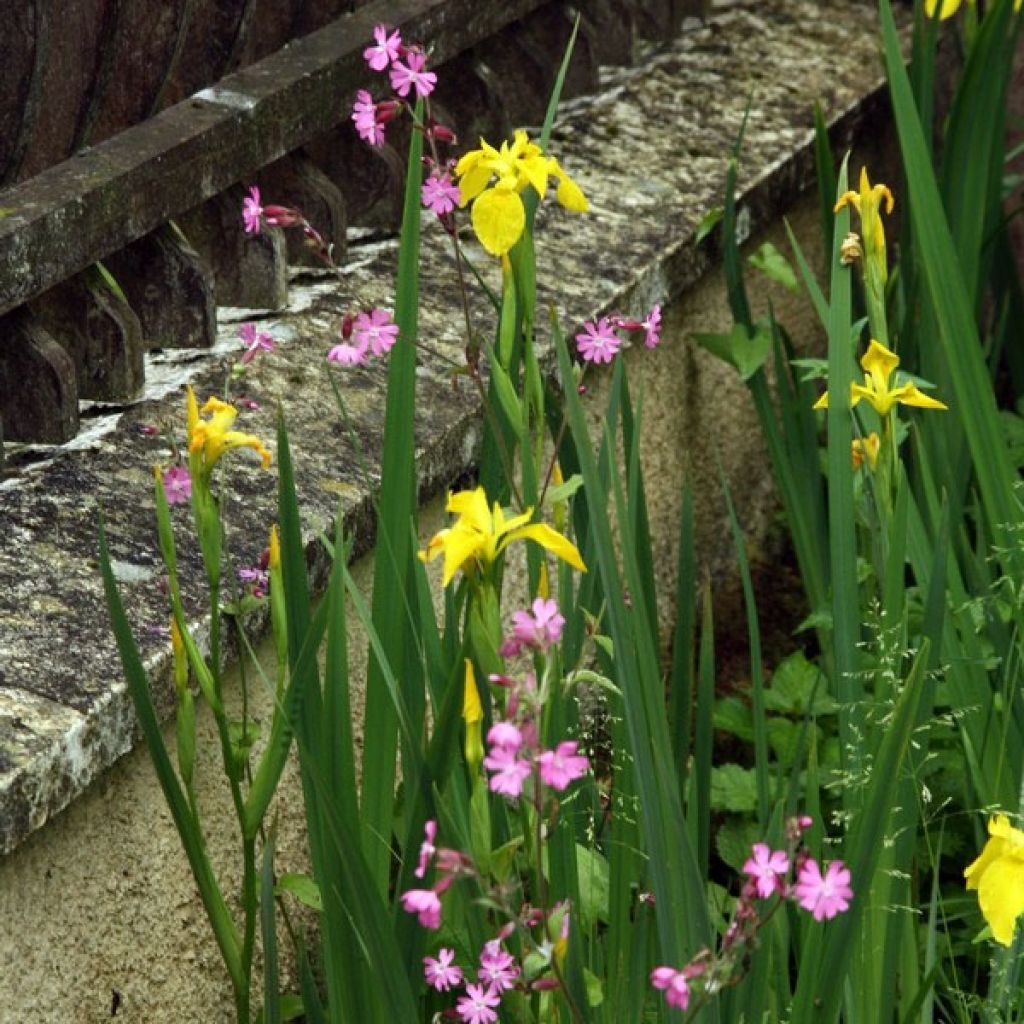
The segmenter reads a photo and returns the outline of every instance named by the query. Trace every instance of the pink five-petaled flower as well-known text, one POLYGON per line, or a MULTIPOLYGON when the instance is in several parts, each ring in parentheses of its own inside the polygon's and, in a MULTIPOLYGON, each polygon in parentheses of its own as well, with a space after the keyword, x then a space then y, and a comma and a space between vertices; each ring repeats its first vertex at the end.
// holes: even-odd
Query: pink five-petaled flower
POLYGON ((267 332, 258 331, 253 323, 246 323, 239 329, 238 336, 245 347, 240 361, 244 364, 248 364, 253 360, 259 351, 265 351, 270 352, 274 351, 275 345, 273 337, 267 332))
POLYGON ((238 569, 238 577, 241 582, 251 586, 253 597, 260 598, 266 595, 269 584, 269 573, 267 569, 258 566, 249 568, 247 567, 238 569))
POLYGON ((519 610, 513 613, 513 637, 520 644, 546 652, 554 644, 559 642, 565 622, 564 617, 560 614, 556 600, 537 597, 532 604, 532 611, 519 610))
POLYGON ((370 93, 365 90, 358 90, 351 117, 355 125, 357 132, 362 139, 374 146, 382 146, 385 140, 385 134, 384 123, 378 117, 376 106, 370 93))
POLYGON ((496 993, 513 989, 520 972, 513 956, 501 947, 499 938, 486 942, 481 953, 477 977, 496 993))
POLYGON ((380 308, 373 308, 369 314, 362 312, 355 317, 353 329, 353 336, 356 346, 369 347, 376 357, 387 353, 397 340, 399 328, 392 322, 390 312, 380 308))
POLYGON ((668 966, 661 966, 653 969, 650 976, 651 983, 655 988, 665 992, 666 1001, 670 1007, 686 1010, 689 1002, 689 993, 688 980, 685 973, 668 966))
POLYGON ((588 362, 601 363, 610 363, 621 346, 621 338, 616 334, 610 320, 606 317, 602 317, 596 324, 590 320, 583 324, 584 331, 575 336, 578 351, 583 359, 588 362))
POLYGON ((789 859, 785 851, 772 851, 768 845, 763 843, 755 843, 752 847, 752 855, 743 865, 742 869, 755 884, 758 896, 763 899, 767 899, 776 891, 782 891, 784 884, 783 880, 789 869, 789 859))
POLYGON ((163 473, 163 484, 164 492, 168 505, 183 504, 191 499, 192 489, 192 480, 189 470, 183 466, 174 465, 163 473))
POLYGON ((405 64, 398 60, 393 62, 390 72, 390 82, 393 89, 403 98, 407 97, 411 88, 415 90, 416 95, 421 98, 429 96, 433 91, 437 81, 437 76, 432 72, 423 70, 426 60, 425 54, 414 51, 407 51, 405 64))
POLYGON ((256 234, 260 232, 263 209, 261 205, 260 194, 258 187, 252 185, 249 190, 249 194, 243 201, 242 217, 246 234, 256 234))
POLYGON ((424 840, 420 847, 417 868, 413 871, 416 878, 423 878, 431 860, 436 852, 434 844, 437 830, 437 823, 433 820, 426 820, 424 827, 424 840))
POLYGON ((515 752, 523 745, 524 738, 520 729, 511 722, 499 721, 492 726, 487 735, 487 742, 493 747, 503 748, 515 752))
POLYGON ((389 36, 387 27, 384 23, 374 27, 373 33, 376 45, 366 48, 363 55, 371 69, 375 71, 384 71, 388 65, 397 59, 400 53, 402 44, 400 34, 397 29, 389 36))
POLYGON ((444 216, 453 212, 460 202, 461 196, 459 188, 451 182, 448 174, 438 175, 433 173, 424 182, 421 189, 422 204, 440 217, 444 216))
POLYGON ((466 995, 459 998, 456 1009, 464 1024, 492 1024, 498 1019, 496 1011, 492 1008, 500 1005, 501 999, 499 994, 492 989, 483 985, 466 984, 466 995))
POLYGON ((488 784, 491 791, 514 799, 520 796, 525 782, 532 772, 531 765, 527 760, 518 758, 514 749, 502 746, 493 746, 490 752, 483 760, 483 764, 491 773, 488 784))
POLYGON ((837 860, 829 863, 823 876, 817 862, 809 858, 800 869, 798 878, 793 888, 794 897, 802 908, 812 913, 815 920, 830 919, 849 908, 849 900, 855 895, 850 885, 851 874, 842 861, 837 860))
POLYGON ((451 986, 461 984, 463 980, 462 968, 452 964, 455 954, 453 949, 442 947, 439 951, 436 959, 428 956, 423 958, 424 968, 424 976, 427 983, 437 991, 447 991, 451 986))
POLYGON ((660 304, 655 304, 652 308, 645 320, 641 322, 641 326, 645 333, 644 345, 648 348, 656 348, 660 342, 660 337, 661 321, 662 317, 660 304))
POLYGON ((441 919, 441 905, 437 893, 432 889, 411 889, 402 894, 401 899, 404 910, 409 913, 415 913, 421 926, 435 930, 440 927, 441 919))
POLYGON ((589 759, 585 756, 576 754, 578 743, 574 741, 562 741, 554 750, 544 751, 538 758, 541 779, 545 784, 558 791, 563 791, 572 781, 583 777, 589 771, 589 759))
POLYGON ((361 343, 354 344, 345 341, 329 349, 327 357, 328 361, 346 366, 361 365, 367 363, 367 343, 361 343))

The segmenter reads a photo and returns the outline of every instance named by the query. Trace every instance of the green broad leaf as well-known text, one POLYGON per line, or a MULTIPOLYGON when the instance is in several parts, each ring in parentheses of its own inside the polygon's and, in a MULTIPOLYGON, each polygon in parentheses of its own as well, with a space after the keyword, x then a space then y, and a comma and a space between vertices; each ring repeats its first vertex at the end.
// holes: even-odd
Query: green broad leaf
POLYGON ((696 333, 691 336, 695 342, 736 369, 745 382, 755 375, 767 359, 771 351, 771 338, 769 333, 758 326, 753 336, 748 335, 747 329, 741 323, 736 323, 729 333, 696 333))
POLYGON ((607 861, 597 850, 576 843, 576 855, 580 900, 579 910, 585 931, 590 931, 597 922, 608 923, 609 889, 609 866, 607 861))
POLYGON ((712 810, 746 813, 753 812, 757 807, 757 783, 755 770, 741 767, 735 764, 727 764, 719 767, 713 767, 711 771, 710 799, 712 810))
POLYGON ((602 1004, 604 999, 603 985, 599 977, 584 967, 583 972, 587 995, 588 1005, 592 1007, 598 1006, 602 1004))
POLYGON ((752 714, 749 706, 738 697, 734 696, 729 696, 716 701, 712 716, 712 724, 716 730, 721 730, 748 742, 753 741, 754 731, 752 714))
POLYGON ((590 669, 580 669, 566 674, 564 688, 567 692, 580 683, 585 683, 595 686, 616 697, 621 697, 621 690, 607 677, 590 669))
POLYGON ((557 503, 566 501, 576 493, 583 484, 583 479, 581 475, 577 473, 572 475, 560 485, 549 487, 545 496, 545 505, 549 506, 557 503))
POLYGON ((710 235, 716 225, 720 222, 724 215, 724 209, 721 207, 712 207, 700 220, 695 230, 694 240, 694 244, 698 246, 710 235))
POLYGON ((790 366, 795 367, 803 371, 800 378, 801 382, 808 382, 816 380, 827 380, 828 372, 828 364, 825 358, 810 358, 790 359, 790 366))
POLYGON ((304 905, 318 912, 323 910, 322 898, 319 887, 314 879, 307 875, 299 873, 284 873, 278 880, 275 890, 278 895, 289 893, 304 905))
POLYGON ((614 659, 614 647, 612 639, 606 635, 602 634, 596 634, 592 637, 594 642, 610 659, 614 659))
POLYGON ((828 694, 828 683, 817 666, 806 658, 802 651, 798 651, 788 657, 777 667, 765 692, 765 704, 767 709, 786 714, 802 717, 809 712, 815 715, 834 714, 838 707, 828 694))
POLYGON ((794 631, 794 634, 814 630, 830 631, 832 627, 833 621, 831 610, 827 609, 822 609, 810 613, 797 627, 794 631))
POLYGON ((770 242, 764 242, 748 259, 749 264, 764 274, 771 280, 781 285, 794 293, 798 291, 798 283, 796 274, 786 257, 770 242))
POLYGON ((295 993, 291 993, 280 996, 280 1017, 282 1021, 286 1022, 298 1019, 304 1014, 304 1005, 301 996, 295 993))
POLYGON ((522 836, 517 836, 492 851, 490 859, 490 867, 492 875, 498 883, 505 883, 510 880, 516 855, 523 846, 524 841, 522 836))
POLYGON ((764 841, 764 835, 757 823, 746 817, 736 817, 725 821, 717 830, 715 843, 717 853, 721 860, 738 874, 742 872, 742 866, 751 855, 751 848, 755 842, 764 841))
POLYGON ((804 730, 803 722, 798 723, 785 718, 773 717, 767 720, 766 727, 768 743, 780 763, 786 768, 790 767, 800 755, 804 749, 801 741, 804 730))

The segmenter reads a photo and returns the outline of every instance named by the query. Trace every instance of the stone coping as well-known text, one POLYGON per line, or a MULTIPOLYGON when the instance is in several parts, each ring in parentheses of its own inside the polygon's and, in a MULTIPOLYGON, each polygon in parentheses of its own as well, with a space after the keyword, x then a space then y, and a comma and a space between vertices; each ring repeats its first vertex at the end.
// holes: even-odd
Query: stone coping
MULTIPOLYGON (((260 410, 243 412, 239 426, 273 443, 275 407, 286 411, 314 588, 324 586, 326 562, 316 536, 341 507, 359 552, 371 546, 387 362, 336 374, 351 422, 351 434, 338 414, 324 359, 345 310, 392 304, 398 242, 353 234, 341 284, 309 273, 293 278, 292 302, 284 312, 221 310, 221 342, 212 352, 181 350, 151 355, 146 397, 126 408, 86 410, 95 425, 63 448, 24 448, 17 457, 24 464, 0 484, 0 851, 6 853, 74 798, 138 740, 135 719, 109 626, 96 559, 97 512, 102 509, 122 591, 162 714, 174 709, 152 494, 152 466, 170 458, 166 435, 183 442, 185 379, 203 396, 221 391, 239 320, 258 319, 282 341, 276 352, 259 357, 236 388, 260 403, 260 410)), ((854 2, 828 5, 782 0, 718 4, 709 23, 688 22, 682 35, 635 67, 603 70, 601 92, 565 105, 551 147, 591 200, 589 216, 569 215, 550 199, 541 207, 538 261, 542 307, 555 302, 568 329, 609 308, 634 313, 678 298, 715 260, 711 245, 694 246, 694 230, 704 213, 721 202, 727 158, 752 95, 741 166, 741 227, 747 233, 783 211, 813 180, 812 109, 820 101, 840 147, 858 130, 879 130, 887 110, 873 7, 854 2)), ((480 405, 474 392, 448 375, 464 351, 452 260, 445 233, 424 218, 416 454, 423 497, 436 493, 472 469, 479 437, 480 405)), ((238 566, 256 562, 274 514, 276 476, 240 454, 229 459, 228 552, 238 566)), ((174 509, 187 608, 202 640, 204 597, 199 556, 188 533, 188 510, 174 509)), ((482 306, 473 310, 478 323, 489 324, 491 314, 482 306)), ((480 265, 494 272, 493 262, 470 248, 480 265)))

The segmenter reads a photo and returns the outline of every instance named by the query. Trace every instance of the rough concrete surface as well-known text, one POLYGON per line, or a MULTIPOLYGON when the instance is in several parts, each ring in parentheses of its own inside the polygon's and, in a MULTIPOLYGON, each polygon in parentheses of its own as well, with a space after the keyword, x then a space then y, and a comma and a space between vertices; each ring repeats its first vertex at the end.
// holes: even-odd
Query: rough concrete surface
MULTIPOLYGON (((144 752, 135 750, 134 721, 104 614, 95 561, 95 511, 104 508, 114 558, 161 709, 172 706, 151 493, 151 464, 169 459, 165 440, 140 433, 141 424, 156 425, 183 440, 183 398, 179 387, 128 408, 111 431, 98 430, 70 448, 25 453, 47 459, 0 484, 5 543, 0 551, 0 849, 15 851, 0 861, 0 963, 15 965, 0 978, 0 1019, 107 1020, 114 989, 123 995, 118 1018, 137 1021, 220 1021, 231 1017, 227 987, 144 752), (74 805, 42 831, 28 835, 74 798, 74 805)), ((548 201, 542 220, 541 277, 570 330, 602 309, 636 312, 659 300, 670 310, 663 349, 629 353, 642 379, 651 440, 645 453, 647 482, 660 497, 653 511, 660 563, 671 564, 680 466, 688 461, 699 498, 713 493, 714 464, 709 451, 691 443, 698 436, 719 441, 744 521, 755 522, 771 505, 757 428, 735 375, 686 343, 685 333, 727 324, 720 284, 697 284, 713 255, 692 245, 693 227, 720 199, 726 155, 743 115, 746 91, 756 82, 740 182, 751 231, 783 211, 809 179, 810 104, 823 98, 829 118, 846 117, 849 129, 878 108, 860 102, 879 82, 873 27, 860 4, 821 7, 774 0, 751 11, 731 6, 708 28, 695 29, 636 69, 607 73, 604 93, 587 103, 575 100, 554 136, 553 149, 591 197, 592 215, 572 219, 548 201)), ((239 425, 270 439, 276 403, 287 411, 307 536, 329 521, 339 500, 362 553, 373 542, 370 511, 383 417, 383 364, 347 371, 341 384, 358 439, 354 447, 335 410, 322 363, 344 310, 391 304, 396 245, 388 241, 360 246, 356 237, 340 287, 307 287, 305 309, 265 321, 286 341, 256 362, 240 387, 262 404, 239 425)), ((418 435, 420 478, 424 496, 441 491, 472 466, 478 436, 479 408, 468 388, 454 389, 446 368, 463 351, 445 237, 431 226, 424 240, 418 435)), ((272 513, 273 473, 262 473, 242 454, 232 460, 229 550, 240 565, 256 561, 272 513)), ((201 396, 220 390, 226 361, 221 351, 174 354, 177 380, 190 373, 201 396)), ((301 822, 294 817, 297 801, 286 799, 282 865, 301 861, 301 822)), ((185 511, 176 510, 182 578, 201 579, 198 555, 187 537, 185 511)), ((727 551, 709 498, 701 531, 727 551)), ((202 594, 194 587, 185 599, 202 637, 202 594)), ((808 244, 817 232, 813 204, 797 216, 808 244)), ((228 839, 210 836, 218 865, 231 857, 228 839)), ((312 556, 311 576, 322 584, 326 560, 312 556)), ((594 387, 591 408, 600 409, 600 386, 594 387)))

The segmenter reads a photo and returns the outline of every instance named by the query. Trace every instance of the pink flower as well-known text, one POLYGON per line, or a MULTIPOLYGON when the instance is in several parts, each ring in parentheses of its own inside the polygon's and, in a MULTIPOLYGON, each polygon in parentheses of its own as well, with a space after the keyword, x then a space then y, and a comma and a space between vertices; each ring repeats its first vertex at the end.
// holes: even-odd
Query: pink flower
POLYGON ((439 951, 436 959, 428 956, 423 958, 424 968, 424 976, 427 983, 437 991, 447 991, 451 986, 462 984, 463 976, 461 968, 452 964, 455 954, 453 949, 442 947, 439 951))
POLYGON ((556 600, 537 597, 532 604, 532 612, 520 610, 513 613, 513 638, 521 644, 546 652, 552 644, 559 642, 565 622, 564 617, 560 614, 556 600))
POLYGON ((497 1014, 493 1008, 500 1005, 501 1000, 499 995, 491 989, 480 985, 466 984, 466 995, 459 998, 456 1009, 464 1024, 492 1024, 498 1019, 497 1014))
POLYGON ((343 342, 331 348, 327 356, 328 361, 347 366, 361 365, 367 363, 367 347, 366 343, 354 344, 347 342, 343 342))
POLYGON ((689 1002, 689 991, 687 978, 683 971, 678 971, 668 966, 660 966, 652 970, 650 978, 653 987, 665 992, 666 1001, 670 1007, 686 1010, 689 1002))
POLYGON ((259 351, 265 351, 270 352, 274 351, 275 345, 273 337, 267 332, 258 331, 253 323, 245 323, 239 330, 238 335, 245 347, 245 351, 240 359, 243 364, 248 364, 253 360, 259 351))
POLYGON ((745 862, 742 869, 755 883, 758 896, 763 899, 767 899, 776 891, 782 891, 784 878, 789 869, 789 859, 785 851, 772 851, 768 845, 763 843, 755 843, 752 848, 752 857, 745 862))
POLYGON ((377 117, 377 110, 370 93, 365 90, 359 90, 351 117, 360 137, 372 145, 377 146, 383 145, 385 138, 384 123, 377 117))
POLYGON ((258 187, 252 185, 249 190, 249 194, 243 201, 242 217, 246 234, 256 234, 260 232, 263 209, 260 202, 260 193, 258 187))
POLYGON ((266 594, 269 584, 269 575, 268 570, 257 566, 249 568, 247 567, 238 569, 238 577, 241 582, 250 585, 252 589, 253 596, 258 597, 262 597, 266 594))
POLYGON ((516 750, 495 745, 483 760, 484 766, 492 773, 488 783, 491 791, 514 799, 520 797, 525 780, 530 776, 532 770, 529 762, 516 757, 516 750))
POLYGON ((163 482, 164 492, 168 505, 182 504, 191 500, 192 482, 189 470, 182 466, 175 465, 166 470, 163 475, 163 482))
POLYGON ((849 908, 849 900, 855 895, 850 886, 851 874, 842 861, 837 860, 829 863, 823 876, 817 862, 810 857, 800 869, 797 881, 793 888, 793 896, 802 908, 812 913, 815 920, 830 919, 849 908))
POLYGON ((521 731, 513 723, 502 721, 494 724, 488 732, 487 737, 487 742, 494 747, 499 747, 515 752, 519 750, 523 743, 523 737, 521 731))
POLYGON ((393 89, 403 98, 407 97, 411 88, 415 90, 416 95, 421 98, 429 96, 434 89, 437 80, 436 73, 423 71, 426 59, 425 54, 410 50, 406 55, 406 64, 396 59, 393 63, 390 72, 390 82, 393 89))
POLYGON ((415 877, 423 879, 430 861, 436 852, 436 848, 433 844, 436 837, 437 823, 433 820, 427 820, 424 826, 424 833, 425 837, 419 851, 418 865, 414 872, 415 877))
POLYGON ((660 330, 662 317, 660 304, 655 304, 652 308, 646 319, 640 325, 645 332, 645 338, 644 343, 647 348, 656 348, 660 342, 660 330))
POLYGON ((496 993, 514 988, 520 971, 512 955, 501 948, 499 938, 486 942, 481 953, 477 977, 486 984, 496 993))
POLYGON ((459 204, 461 197, 459 188, 453 184, 447 174, 441 175, 431 174, 422 185, 421 194, 423 205, 440 217, 452 213, 459 204))
POLYGON ((368 345, 376 357, 387 353, 397 340, 398 326, 393 323, 389 312, 379 308, 375 308, 368 313, 360 313, 354 318, 353 337, 356 345, 362 347, 364 351, 368 345))
POLYGON ((363 55, 372 70, 377 71, 384 71, 392 61, 397 60, 400 52, 402 43, 399 31, 395 30, 389 37, 387 25, 379 24, 374 29, 373 34, 377 45, 366 48, 363 55))
POLYGON ((621 346, 621 339, 615 332, 608 318, 603 317, 596 324, 590 320, 583 324, 584 331, 575 336, 578 350, 584 361, 598 363, 610 363, 621 346))
POLYGON ((441 905, 437 893, 431 889, 412 889, 402 894, 401 899, 404 910, 409 913, 415 913, 421 926, 435 930, 440 927, 441 919, 441 905))
POLYGON ((575 754, 578 746, 577 741, 562 741, 555 749, 541 753, 538 759, 541 779, 545 784, 558 791, 563 791, 574 780, 583 777, 589 770, 589 761, 587 757, 575 754))

